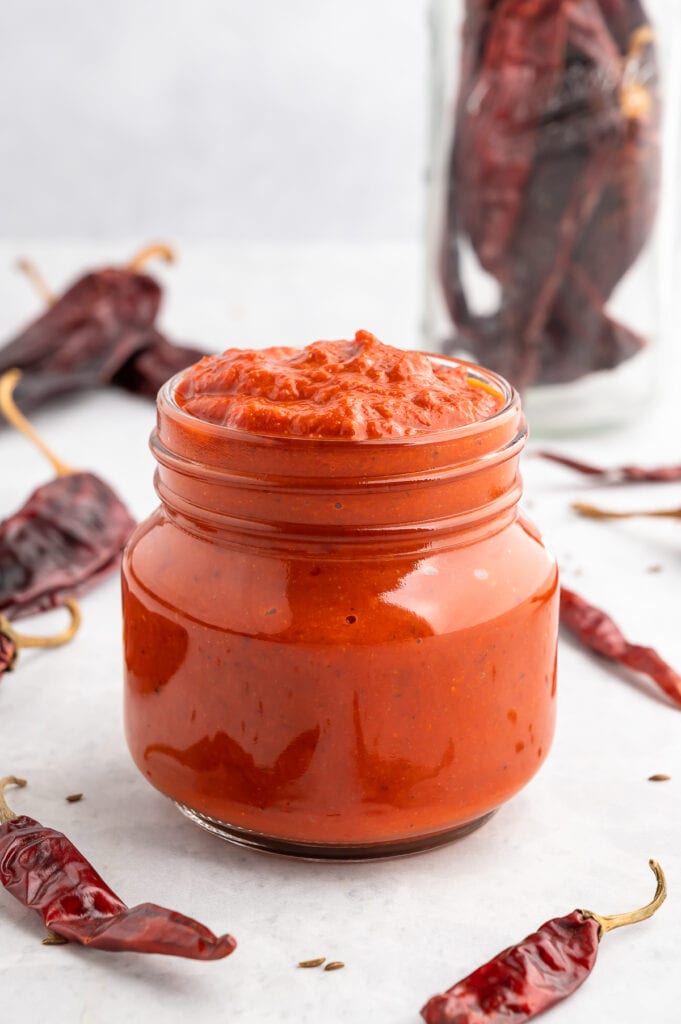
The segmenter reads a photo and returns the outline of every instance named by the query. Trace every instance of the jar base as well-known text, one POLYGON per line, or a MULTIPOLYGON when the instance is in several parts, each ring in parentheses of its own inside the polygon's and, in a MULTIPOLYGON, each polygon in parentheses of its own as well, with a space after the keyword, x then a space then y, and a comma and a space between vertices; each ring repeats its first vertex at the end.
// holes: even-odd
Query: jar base
POLYGON ((387 859, 418 854, 450 843, 467 835, 481 827, 496 813, 495 809, 468 823, 427 836, 372 843, 311 843, 274 837, 251 830, 235 826, 210 817, 188 806, 176 801, 175 805, 188 819, 215 835, 228 842, 270 854, 314 861, 342 861, 346 862, 387 859))

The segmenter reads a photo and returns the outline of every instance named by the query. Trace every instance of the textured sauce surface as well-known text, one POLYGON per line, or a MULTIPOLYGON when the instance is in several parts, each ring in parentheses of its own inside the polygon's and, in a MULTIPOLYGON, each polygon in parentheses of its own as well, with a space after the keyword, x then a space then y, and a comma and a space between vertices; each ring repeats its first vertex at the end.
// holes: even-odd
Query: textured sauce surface
POLYGON ((181 377, 174 396, 181 409, 204 421, 261 434, 318 438, 346 438, 355 440, 406 437, 460 426, 490 418, 501 406, 503 395, 470 375, 466 365, 439 365, 424 353, 403 350, 384 344, 367 331, 358 331, 353 341, 318 341, 304 348, 275 347, 258 350, 229 349, 221 355, 205 357, 181 377))

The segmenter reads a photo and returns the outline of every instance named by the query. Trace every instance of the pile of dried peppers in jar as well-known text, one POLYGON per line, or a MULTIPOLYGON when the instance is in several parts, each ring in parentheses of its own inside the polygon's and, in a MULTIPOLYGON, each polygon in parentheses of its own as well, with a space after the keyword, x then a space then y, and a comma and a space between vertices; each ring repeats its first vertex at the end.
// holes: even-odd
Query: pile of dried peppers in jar
POLYGON ((475 360, 502 374, 520 389, 534 383, 567 383, 595 371, 613 368, 642 350, 646 339, 608 312, 608 300, 647 242, 656 214, 660 175, 660 101, 654 35, 642 0, 466 0, 461 46, 460 81, 448 167, 447 196, 440 260, 443 291, 454 331, 444 347, 471 351, 475 360), (498 307, 489 314, 475 313, 463 271, 463 251, 468 247, 498 286, 498 307))

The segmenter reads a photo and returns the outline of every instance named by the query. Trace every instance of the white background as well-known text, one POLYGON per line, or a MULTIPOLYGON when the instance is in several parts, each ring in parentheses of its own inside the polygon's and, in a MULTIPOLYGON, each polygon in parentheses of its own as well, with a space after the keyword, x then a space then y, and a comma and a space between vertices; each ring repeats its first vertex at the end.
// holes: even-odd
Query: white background
POLYGON ((15 237, 127 237, 133 234, 259 240, 320 239, 359 240, 412 238, 420 231, 426 124, 427 0, 114 0, 2 0, 0 7, 0 235, 15 237))

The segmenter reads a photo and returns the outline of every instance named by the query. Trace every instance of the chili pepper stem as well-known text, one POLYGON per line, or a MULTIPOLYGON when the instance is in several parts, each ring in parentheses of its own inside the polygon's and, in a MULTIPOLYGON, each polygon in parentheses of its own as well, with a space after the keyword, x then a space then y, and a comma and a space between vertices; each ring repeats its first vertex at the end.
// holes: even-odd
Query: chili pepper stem
POLYGON ((637 57, 645 47, 654 43, 655 39, 655 33, 651 25, 646 23, 638 27, 632 34, 630 38, 629 45, 628 57, 637 57))
POLYGON ((170 246, 164 243, 153 243, 140 250, 128 263, 128 269, 132 271, 137 271, 142 270, 144 266, 150 259, 159 258, 169 263, 175 262, 175 252, 170 246))
POLYGON ((635 911, 619 915, 603 916, 587 910, 579 911, 583 916, 595 920, 599 926, 599 940, 608 932, 618 928, 641 922, 653 916, 667 897, 667 888, 665 875, 659 863, 651 858, 649 865, 655 876, 657 883, 656 890, 653 900, 645 906, 635 911))
POLYGON ((0 614, 0 632, 13 642, 17 649, 32 648, 49 648, 63 645, 70 641, 76 634, 81 624, 81 613, 79 603, 71 597, 63 604, 70 616, 69 624, 59 633, 49 636, 37 636, 27 635, 16 631, 6 618, 0 614))
POLYGON ((46 936, 42 940, 42 944, 48 946, 69 944, 67 939, 59 935, 51 929, 48 928, 46 936))
POLYGON ((3 824, 19 816, 11 810, 6 801, 5 796, 5 790, 7 786, 11 785, 23 787, 27 784, 26 780, 15 776, 7 776, 0 779, 0 824, 3 824))
POLYGON ((623 113, 628 119, 637 120, 644 120, 650 112, 653 100, 650 91, 638 79, 637 73, 640 69, 641 56, 645 48, 655 42, 655 34, 650 24, 644 24, 634 31, 630 39, 629 50, 623 61, 623 82, 620 92, 620 105, 623 113))
POLYGON ((573 503, 572 508, 579 514, 586 517, 597 519, 629 518, 640 517, 667 518, 681 518, 681 508, 665 510, 625 511, 617 511, 602 509, 587 503, 573 503))
POLYGON ((13 398, 13 394, 22 372, 16 368, 8 371, 0 377, 0 411, 9 423, 37 448, 48 459, 58 476, 64 476, 72 474, 73 470, 59 459, 45 443, 16 405, 13 398))
POLYGON ((39 268, 30 260, 23 258, 17 260, 16 267, 23 273, 24 273, 42 300, 48 305, 54 304, 56 297, 39 268))

